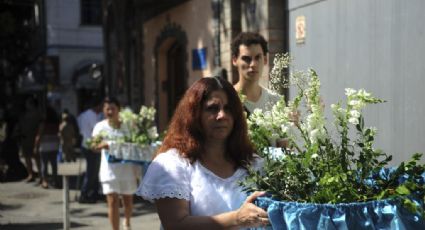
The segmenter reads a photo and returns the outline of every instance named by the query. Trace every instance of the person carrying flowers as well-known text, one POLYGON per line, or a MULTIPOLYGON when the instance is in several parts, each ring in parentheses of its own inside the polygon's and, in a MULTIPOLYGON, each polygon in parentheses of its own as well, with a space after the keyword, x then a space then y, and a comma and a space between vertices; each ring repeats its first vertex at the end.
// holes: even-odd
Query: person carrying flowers
POLYGON ((242 105, 237 93, 229 82, 219 78, 202 78, 194 83, 186 92, 177 107, 162 145, 153 161, 150 165, 136 194, 155 203, 163 229, 235 229, 264 226, 269 223, 266 212, 252 203, 257 197, 265 194, 257 191, 248 196, 242 190, 238 182, 247 176, 248 167, 260 168, 262 160, 254 154, 254 150, 247 136, 247 126, 243 111, 242 105))
POLYGON ((106 118, 106 119, 97 123, 93 130, 92 137, 98 137, 101 133, 102 137, 101 142, 93 142, 91 147, 94 151, 102 153, 101 160, 99 178, 102 185, 102 192, 106 195, 108 206, 108 216, 113 230, 119 230, 119 223, 120 215, 119 211, 120 203, 120 197, 122 197, 124 209, 124 215, 125 219, 123 223, 125 229, 130 229, 130 222, 133 206, 133 195, 137 188, 137 179, 141 173, 140 166, 135 164, 117 163, 112 163, 108 162, 107 157, 108 151, 112 141, 116 140, 128 134, 128 128, 119 120, 119 113, 121 106, 118 100, 114 98, 105 98, 103 105, 103 112, 106 118))

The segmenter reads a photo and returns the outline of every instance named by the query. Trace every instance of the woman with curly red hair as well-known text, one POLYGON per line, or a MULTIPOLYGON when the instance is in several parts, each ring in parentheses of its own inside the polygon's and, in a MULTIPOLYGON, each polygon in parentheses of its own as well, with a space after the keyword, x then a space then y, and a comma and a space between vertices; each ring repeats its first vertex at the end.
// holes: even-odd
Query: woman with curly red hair
POLYGON ((186 92, 176 109, 164 141, 155 158, 149 167, 137 194, 148 200, 155 202, 162 225, 166 229, 235 229, 262 226, 268 224, 267 212, 251 203, 255 198, 262 195, 262 192, 256 192, 249 196, 243 191, 238 182, 244 179, 247 174, 248 167, 259 168, 262 160, 254 154, 254 150, 247 136, 247 125, 241 102, 237 93, 229 82, 216 78, 203 78, 195 82, 186 92))

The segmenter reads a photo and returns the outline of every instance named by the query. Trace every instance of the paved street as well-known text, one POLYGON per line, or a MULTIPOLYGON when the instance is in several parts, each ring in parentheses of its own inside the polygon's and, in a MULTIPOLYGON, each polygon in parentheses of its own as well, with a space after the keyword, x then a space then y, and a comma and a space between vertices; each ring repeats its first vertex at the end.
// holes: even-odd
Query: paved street
MULTIPOLYGON (((34 183, 16 182, 0 183, 0 230, 11 230, 24 229, 39 230, 63 229, 63 193, 62 189, 43 189, 34 183)), ((107 216, 107 205, 105 201, 100 201, 95 204, 80 204, 75 200, 79 193, 76 189, 72 187, 75 182, 75 178, 71 178, 70 183, 70 213, 71 229, 85 230, 94 229, 111 229, 109 223, 107 216)), ((153 205, 136 197, 132 222, 132 229, 159 229, 160 223, 153 205)))

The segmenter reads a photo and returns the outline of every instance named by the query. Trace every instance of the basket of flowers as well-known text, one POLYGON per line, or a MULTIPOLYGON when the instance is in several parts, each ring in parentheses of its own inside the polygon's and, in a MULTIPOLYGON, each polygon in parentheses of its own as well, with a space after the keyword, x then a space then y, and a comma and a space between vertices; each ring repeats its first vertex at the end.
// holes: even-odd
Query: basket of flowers
POLYGON ((119 116, 123 126, 128 130, 127 135, 117 138, 110 139, 101 133, 91 139, 91 142, 98 143, 106 139, 109 145, 108 158, 108 162, 119 162, 123 163, 130 162, 149 162, 151 161, 156 150, 160 143, 159 141, 159 137, 156 126, 154 121, 156 112, 155 108, 151 107, 142 106, 138 114, 133 112, 130 109, 126 108, 120 111, 119 116))
POLYGON ((268 229, 425 229, 425 223, 425 165, 420 164, 421 154, 415 153, 410 161, 401 163, 395 167, 389 167, 391 156, 373 146, 377 131, 375 127, 366 127, 362 111, 366 105, 384 102, 364 90, 345 89, 346 101, 330 105, 334 119, 333 125, 328 124, 320 94, 320 82, 315 70, 291 72, 288 82, 282 73, 289 67, 290 57, 286 54, 277 56, 271 74, 272 88, 296 86, 297 95, 287 103, 283 99, 275 105, 271 111, 254 111, 248 119, 249 134, 258 152, 264 160, 264 167, 259 171, 251 170, 246 180, 241 183, 247 192, 254 191, 266 191, 268 196, 258 198, 256 204, 268 211, 271 224, 268 229), (269 146, 281 139, 285 139, 286 145, 277 151, 269 146), (297 121, 291 119, 294 111, 300 111, 297 121))

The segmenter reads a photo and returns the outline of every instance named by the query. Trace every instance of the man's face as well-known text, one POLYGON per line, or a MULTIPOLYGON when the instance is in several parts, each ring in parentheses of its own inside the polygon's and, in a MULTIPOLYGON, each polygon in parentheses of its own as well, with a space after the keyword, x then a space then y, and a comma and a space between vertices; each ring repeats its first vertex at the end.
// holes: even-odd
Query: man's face
POLYGON ((232 57, 232 63, 238 70, 240 81, 257 82, 260 78, 262 74, 264 66, 267 62, 267 58, 263 52, 262 48, 260 44, 254 44, 249 46, 243 45, 239 45, 239 57, 232 57))

